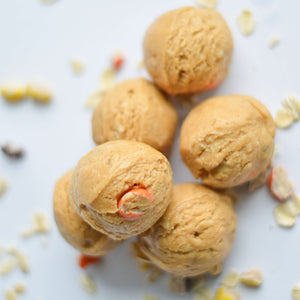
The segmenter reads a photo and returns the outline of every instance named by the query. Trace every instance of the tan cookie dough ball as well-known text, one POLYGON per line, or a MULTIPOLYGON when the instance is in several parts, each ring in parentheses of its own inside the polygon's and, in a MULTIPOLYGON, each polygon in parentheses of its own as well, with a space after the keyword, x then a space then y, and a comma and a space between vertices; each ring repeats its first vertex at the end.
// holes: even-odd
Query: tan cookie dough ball
POLYGON ((120 242, 111 239, 105 235, 95 230, 86 223, 77 213, 71 205, 69 201, 69 196, 68 192, 72 175, 73 175, 73 169, 61 177, 56 183, 54 193, 54 200, 53 204, 54 208, 54 215, 57 226, 61 234, 68 243, 81 252, 88 255, 97 256, 102 256, 119 244, 120 242))
POLYGON ((175 109, 162 93, 149 81, 142 78, 127 80, 113 87, 104 97, 93 112, 92 125, 93 138, 96 144, 101 144, 110 140, 125 139, 143 142, 162 152, 168 152, 172 143, 177 124, 177 114, 175 109))
POLYGON ((233 41, 230 29, 220 13, 211 9, 202 9, 194 7, 183 7, 164 14, 154 21, 147 31, 144 40, 144 58, 146 67, 156 84, 165 91, 170 94, 182 94, 199 92, 213 88, 219 85, 227 75, 233 49, 233 41))
POLYGON ((196 178, 202 178, 204 184, 218 188, 224 188, 236 186, 252 180, 262 173, 269 165, 274 146, 275 125, 271 115, 265 106, 260 102, 252 97, 239 95, 229 95, 211 98, 201 103, 190 112, 183 124, 180 137, 180 151, 183 160, 196 178))
POLYGON ((223 260, 229 253, 233 244, 236 225, 236 215, 234 211, 230 197, 225 194, 218 193, 208 188, 196 183, 182 183, 174 186, 172 201, 163 217, 151 228, 139 237, 137 244, 139 250, 153 262, 158 267, 166 271, 179 276, 188 277, 196 276, 208 272, 215 274, 221 271, 220 266, 223 260))
POLYGON ((70 200, 77 211, 92 227, 115 239, 125 239, 143 232, 153 225, 162 215, 165 211, 171 199, 172 183, 172 172, 168 161, 163 154, 148 145, 133 141, 119 140, 105 143, 97 147, 91 151, 79 161, 73 175, 70 190, 70 200))

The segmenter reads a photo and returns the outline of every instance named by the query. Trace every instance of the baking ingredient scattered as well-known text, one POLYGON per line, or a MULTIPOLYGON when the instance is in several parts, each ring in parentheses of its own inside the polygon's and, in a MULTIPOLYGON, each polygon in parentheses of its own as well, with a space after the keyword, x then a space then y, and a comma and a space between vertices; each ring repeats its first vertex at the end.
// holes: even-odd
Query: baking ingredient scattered
POLYGON ((252 192, 265 185, 268 180, 268 173, 269 172, 265 171, 258 176, 258 177, 253 180, 249 182, 248 188, 249 192, 252 192))
POLYGON ((28 273, 30 268, 29 267, 29 261, 27 257, 24 253, 18 252, 17 252, 16 256, 18 263, 19 266, 23 273, 28 273))
POLYGON ((295 210, 296 215, 300 215, 300 197, 299 195, 293 194, 292 199, 295 210))
POLYGON ((221 286, 216 292, 215 296, 215 300, 239 300, 240 298, 240 297, 239 293, 235 290, 227 288, 223 286, 221 286))
POLYGON ((194 296, 194 300, 213 300, 213 293, 211 288, 207 286, 205 286, 203 287, 196 292, 194 296))
POLYGON ((11 81, 4 83, 1 87, 1 94, 4 99, 9 102, 18 102, 22 100, 27 97, 27 84, 23 82, 11 81))
POLYGON ((116 71, 113 69, 107 69, 102 72, 100 80, 100 89, 89 96, 85 104, 85 108, 95 108, 97 105, 101 100, 107 91, 109 90, 115 85, 116 81, 115 79, 116 75, 116 71))
POLYGON ((243 35, 249 35, 253 32, 255 25, 255 20, 254 20, 252 12, 248 10, 243 10, 239 16, 238 17, 238 24, 243 35))
POLYGON ((0 196, 2 196, 5 192, 7 190, 8 184, 6 180, 7 179, 5 179, 1 177, 0 178, 0 196))
POLYGON ((231 271, 230 270, 226 276, 221 279, 221 283, 227 287, 236 287, 239 282, 239 275, 236 271, 232 270, 231 271))
POLYGON ((124 62, 124 56, 122 52, 120 51, 118 51, 114 53, 112 57, 112 63, 113 69, 117 71, 123 66, 124 62))
POLYGON ((145 64, 144 60, 142 60, 138 62, 137 66, 137 70, 140 71, 145 68, 145 64))
POLYGON ((198 5, 201 7, 208 8, 216 8, 217 4, 217 0, 196 0, 198 5))
POLYGON ((275 122, 277 127, 283 129, 290 127, 293 123, 299 121, 300 117, 300 103, 298 99, 294 96, 292 95, 288 95, 282 102, 282 108, 277 111, 275 118, 275 122))
POLYGON ((25 292, 26 291, 26 287, 24 283, 20 282, 16 283, 14 286, 14 290, 17 294, 21 294, 25 292))
POLYGON ((274 38, 271 39, 269 43, 269 46, 271 49, 274 48, 277 44, 278 46, 279 40, 280 42, 279 38, 274 37, 274 38))
POLYGON ((148 271, 147 277, 147 281, 150 282, 155 282, 164 272, 160 269, 153 265, 150 265, 147 271, 148 271))
POLYGON ((85 69, 85 67, 84 62, 79 59, 72 59, 71 62, 71 66, 73 73, 79 75, 83 73, 85 69))
POLYGON ((41 103, 45 104, 50 102, 53 96, 51 88, 47 85, 43 83, 37 82, 30 82, 29 84, 28 82, 27 91, 28 97, 29 97, 38 102, 41 103))
POLYGON ((24 155, 24 151, 22 147, 18 145, 11 143, 7 143, 1 146, 1 148, 2 152, 6 154, 8 156, 12 158, 20 158, 24 155))
POLYGON ((261 285, 263 278, 262 272, 261 271, 257 269, 252 269, 254 270, 250 270, 247 272, 242 273, 240 277, 240 281, 245 285, 252 287, 257 287, 261 285))
POLYGON ((101 76, 100 81, 100 90, 105 92, 109 90, 115 85, 116 81, 116 73, 114 69, 109 68, 109 69, 104 70, 101 76))
POLYGON ((81 254, 78 260, 79 266, 82 268, 86 268, 88 265, 98 263, 101 259, 101 257, 92 256, 84 254, 81 254))
POLYGON ((273 166, 274 164, 275 159, 279 152, 279 148, 275 143, 274 147, 271 159, 270 165, 273 166))
POLYGON ((148 295, 144 295, 144 300, 160 300, 160 298, 156 297, 157 296, 148 295))
POLYGON ((287 200, 292 196, 294 188, 288 177, 288 175, 284 168, 280 167, 273 167, 269 176, 268 181, 268 186, 270 191, 275 198, 282 202, 286 201, 287 200))
POLYGON ((17 295, 15 291, 11 289, 7 289, 5 292, 5 294, 6 300, 16 300, 18 299, 17 295))
POLYGON ((17 264, 17 262, 15 258, 9 258, 5 260, 0 267, 0 273, 1 275, 5 275, 12 271, 16 266, 17 264))
POLYGON ((186 293, 187 291, 187 283, 186 278, 178 276, 171 274, 169 274, 168 279, 168 284, 169 290, 176 293, 177 294, 182 295, 186 293))
POLYGON ((292 289, 292 296, 294 300, 300 300, 300 285, 298 284, 296 285, 294 285, 292 289))
POLYGON ((22 237, 28 237, 38 233, 46 233, 50 231, 50 224, 49 220, 47 216, 44 212, 35 212, 32 219, 32 227, 28 229, 24 229, 21 233, 22 237))
POLYGON ((97 91, 97 92, 92 93, 88 98, 85 103, 85 108, 92 109, 94 109, 102 99, 103 95, 104 97, 105 92, 101 91, 97 91))
POLYGON ((84 274, 80 276, 80 281, 82 288, 88 292, 88 293, 93 294, 96 292, 96 288, 95 284, 93 280, 89 275, 85 274, 84 274))
POLYGON ((274 208, 274 214, 276 221, 280 227, 293 227, 296 221, 296 215, 294 206, 290 203, 281 203, 274 208))

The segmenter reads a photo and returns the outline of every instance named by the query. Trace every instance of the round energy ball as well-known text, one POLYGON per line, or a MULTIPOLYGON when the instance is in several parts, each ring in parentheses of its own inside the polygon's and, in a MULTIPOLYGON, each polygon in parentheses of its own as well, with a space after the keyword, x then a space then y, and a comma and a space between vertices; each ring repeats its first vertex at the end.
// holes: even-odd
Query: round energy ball
POLYGON ((156 88, 154 84, 147 80, 139 77, 138 79, 126 80, 112 88, 104 97, 95 109, 92 118, 92 128, 93 138, 96 144, 100 144, 112 140, 123 139, 139 141, 147 144, 162 152, 167 153, 171 147, 176 130, 178 120, 176 110, 162 93, 156 88))
POLYGON ((211 89, 217 87, 224 79, 227 75, 232 54, 233 48, 233 39, 229 28, 226 22, 223 18, 220 13, 212 9, 204 9, 193 7, 183 7, 166 13, 160 16, 148 29, 145 35, 143 44, 145 65, 154 82, 162 89, 170 94, 178 94, 195 93, 211 89))
POLYGON ((165 271, 179 276, 186 277, 198 276, 207 272, 217 274, 221 269, 220 267, 224 259, 230 251, 233 243, 236 226, 236 215, 233 208, 231 199, 228 195, 219 193, 197 183, 185 183, 174 185, 172 200, 166 212, 160 220, 152 227, 147 231, 138 237, 137 246, 140 251, 155 265, 165 271))
POLYGON ((54 209, 54 215, 57 226, 63 238, 71 245, 82 253, 93 256, 102 256, 117 246, 120 242, 111 239, 105 235, 95 230, 86 223, 77 213, 71 205, 69 201, 69 196, 68 192, 72 175, 73 175, 73 170, 72 170, 62 176, 56 183, 54 193, 53 207, 54 209))
POLYGON ((114 239, 125 239, 143 232, 153 225, 164 213, 171 199, 172 185, 172 171, 169 163, 163 154, 148 145, 133 141, 119 140, 105 143, 97 147, 91 151, 79 161, 73 175, 69 194, 71 203, 84 220, 95 229, 109 236, 114 239))
POLYGON ((183 123, 180 136, 180 151, 183 160, 196 178, 201 178, 204 184, 218 188, 226 188, 236 186, 252 180, 259 176, 269 166, 274 146, 275 124, 271 115, 265 106, 260 102, 252 97, 240 95, 230 95, 226 96, 220 96, 211 98, 201 103, 192 110, 186 118, 183 123))

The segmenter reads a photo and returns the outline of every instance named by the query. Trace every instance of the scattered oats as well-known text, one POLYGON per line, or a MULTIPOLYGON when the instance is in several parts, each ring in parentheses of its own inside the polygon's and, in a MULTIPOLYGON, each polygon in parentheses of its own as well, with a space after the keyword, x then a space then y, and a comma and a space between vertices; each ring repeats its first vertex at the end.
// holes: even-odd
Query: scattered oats
POLYGON ((2 152, 6 154, 8 156, 12 158, 20 158, 24 155, 24 151, 23 148, 18 145, 13 144, 9 143, 2 145, 1 148, 2 152))
POLYGON ((293 194, 292 199, 295 210, 296 215, 300 215, 300 197, 299 195, 293 194))
POLYGON ((204 282, 205 284, 205 280, 204 276, 201 275, 195 278, 193 278, 193 279, 190 286, 190 291, 197 291, 203 288, 204 282))
POLYGON ((220 274, 222 272, 223 268, 223 267, 222 263, 218 263, 220 264, 215 265, 211 271, 210 270, 211 274, 216 275, 220 274))
POLYGON ((292 196, 294 189, 293 185, 290 181, 288 177, 288 173, 285 170, 285 169, 279 166, 280 167, 273 167, 270 174, 268 184, 270 191, 274 197, 278 200, 283 202, 287 200, 292 196))
POLYGON ((279 152, 279 148, 275 143, 272 155, 270 164, 272 165, 270 166, 273 166, 275 159, 279 152))
POLYGON ((268 173, 269 172, 265 171, 258 176, 258 177, 253 180, 249 182, 248 187, 249 192, 252 192, 265 185, 268 179, 268 173))
POLYGON ((116 82, 115 83, 116 72, 114 69, 110 68, 103 71, 100 80, 100 90, 105 92, 109 90, 114 86, 116 82))
POLYGON ((263 278, 262 272, 261 271, 257 269, 254 269, 247 272, 242 273, 240 277, 240 281, 245 285, 253 287, 257 287, 261 285, 263 278))
POLYGON ((196 0, 198 5, 201 7, 208 8, 216 8, 217 4, 217 0, 196 0))
POLYGON ((0 196, 2 196, 5 192, 6 191, 8 186, 7 181, 3 178, 0 177, 0 196))
POLYGON ((181 295, 185 294, 187 291, 187 282, 186 278, 180 276, 172 275, 174 274, 169 274, 168 279, 168 284, 169 290, 178 294, 181 295))
POLYGON ((18 102, 22 100, 27 97, 27 84, 23 82, 10 81, 5 83, 1 86, 1 94, 4 99, 9 102, 18 102))
POLYGON ((98 104, 102 99, 105 94, 106 93, 102 91, 98 91, 93 93, 88 97, 88 98, 85 103, 85 108, 92 109, 96 108, 96 107, 98 104))
POLYGON ((11 289, 7 289, 5 292, 5 294, 6 300, 16 300, 18 299, 17 295, 15 291, 11 289))
POLYGON ((292 296, 294 300, 300 300, 300 285, 296 284, 298 285, 294 285, 292 289, 292 296))
POLYGON ((276 114, 275 119, 275 123, 278 128, 284 129, 289 127, 293 124, 294 120, 293 117, 290 112, 283 109, 279 109, 276 114))
POLYGON ((196 292, 194 296, 194 300, 213 300, 213 293, 211 288, 207 286, 206 286, 204 287, 203 287, 196 292))
POLYGON ((240 295, 236 290, 227 288, 223 286, 221 286, 216 292, 215 296, 215 300, 238 300, 240 299, 240 295))
POLYGON ((236 287, 239 282, 239 275, 236 271, 232 270, 230 271, 229 271, 227 275, 221 279, 221 283, 227 287, 236 287))
POLYGON ((150 265, 148 269, 147 280, 149 282, 155 282, 163 273, 163 271, 155 266, 154 265, 150 265))
POLYGON ((17 264, 17 262, 15 258, 9 258, 5 260, 2 264, 0 268, 0 273, 1 275, 5 275, 12 271, 16 266, 17 264))
POLYGON ((16 283, 14 287, 14 291, 19 294, 21 294, 25 292, 26 291, 26 287, 24 283, 20 282, 19 282, 17 283, 16 283))
POLYGON ((274 38, 271 39, 269 43, 269 47, 272 48, 274 48, 277 44, 278 46, 279 40, 280 42, 279 38, 274 37, 274 38))
POLYGON ((11 255, 16 256, 18 252, 18 250, 16 246, 14 245, 7 245, 5 248, 6 253, 10 254, 11 255))
POLYGON ((255 25, 255 23, 252 12, 248 10, 245 10, 241 12, 241 13, 238 17, 238 24, 243 35, 249 35, 253 32, 255 25))
POLYGON ((53 96, 52 91, 50 87, 43 83, 37 82, 29 82, 28 85, 27 92, 29 97, 30 97, 34 100, 41 103, 49 103, 51 100, 53 96))
POLYGON ((295 209, 291 203, 281 203, 274 208, 274 215, 278 225, 284 227, 293 227, 296 221, 295 215, 296 217, 295 209))
POLYGON ((21 235, 22 237, 26 238, 38 233, 48 233, 50 230, 50 224, 49 220, 47 216, 44 212, 35 212, 32 219, 32 228, 24 229, 22 230, 21 235))
POLYGON ((95 284, 93 280, 89 275, 85 274, 84 274, 80 276, 80 281, 82 288, 88 292, 88 293, 93 294, 96 292, 96 288, 95 284))
POLYGON ((299 121, 300 117, 300 103, 298 99, 294 96, 292 95, 288 95, 282 102, 282 108, 278 110, 275 118, 275 122, 277 127, 282 129, 290 127, 293 123, 299 121))
POLYGON ((78 75, 83 73, 85 69, 85 67, 84 62, 78 59, 75 59, 71 60, 71 66, 73 73, 78 75))
POLYGON ((16 256, 18 263, 19 266, 23 273, 28 273, 30 268, 29 265, 29 261, 26 255, 23 253, 18 252, 16 256))
POLYGON ((145 68, 145 64, 144 60, 142 60, 138 62, 137 66, 137 70, 140 71, 145 68))
POLYGON ((160 298, 156 297, 157 296, 148 295, 144 295, 144 300, 160 300, 160 298))

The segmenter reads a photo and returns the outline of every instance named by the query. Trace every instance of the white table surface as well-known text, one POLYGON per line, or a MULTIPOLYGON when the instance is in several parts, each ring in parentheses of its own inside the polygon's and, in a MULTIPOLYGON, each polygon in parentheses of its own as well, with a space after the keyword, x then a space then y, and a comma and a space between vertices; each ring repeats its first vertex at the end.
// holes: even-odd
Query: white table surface
MULTIPOLYGON (((52 5, 43 5, 39 0, 0 0, 0 83, 9 80, 43 79, 52 84, 56 97, 51 105, 42 107, 28 101, 12 106, 0 99, 0 143, 10 140, 23 145, 27 154, 21 161, 12 161, 0 153, 0 175, 8 179, 10 186, 6 194, 0 198, 0 244, 17 244, 30 258, 31 271, 27 276, 17 270, 4 277, 0 277, 0 299, 4 298, 2 290, 20 280, 26 283, 28 290, 20 299, 42 300, 63 299, 143 299, 143 294, 150 294, 165 299, 193 299, 191 294, 182 297, 169 293, 164 279, 152 284, 147 282, 129 253, 129 247, 126 243, 108 255, 100 266, 91 266, 87 272, 94 278, 98 290, 95 295, 89 295, 80 287, 78 279, 82 271, 76 264, 77 253, 59 235, 52 216, 52 197, 54 182, 63 173, 74 166, 81 156, 93 148, 90 125, 91 111, 83 108, 87 96, 97 88, 101 71, 108 66, 111 54, 119 48, 126 54, 126 63, 117 80, 144 75, 146 71, 137 71, 136 65, 142 58, 141 46, 143 35, 148 25, 161 13, 182 6, 195 4, 193 0, 112 0, 108 1, 94 0, 59 0, 52 5), (20 230, 30 224, 30 219, 33 212, 40 209, 46 211, 51 219, 52 230, 48 237, 48 246, 44 249, 39 236, 25 240, 20 237, 20 230), (70 60, 74 57, 82 58, 86 64, 86 71, 83 76, 75 76, 70 69, 70 60)), ((234 35, 235 49, 229 76, 219 89, 202 96, 240 93, 254 96, 262 101, 274 114, 284 96, 290 93, 300 96, 299 74, 300 66, 299 60, 300 46, 299 34, 300 22, 299 16, 300 1, 264 0, 241 1, 235 0, 219 0, 218 10, 224 15, 234 35), (255 32, 249 37, 242 36, 236 23, 237 15, 244 9, 252 10, 256 20, 255 32), (272 37, 280 37, 280 43, 275 49, 269 49, 268 44, 272 37)), ((237 205, 238 225, 234 247, 224 266, 224 273, 231 269, 243 272, 256 266, 264 271, 264 282, 260 289, 255 290, 239 287, 243 299, 272 300, 290 299, 291 288, 296 282, 300 283, 300 223, 291 229, 279 228, 275 223, 272 211, 276 203, 265 188, 242 197, 237 205)), ((300 123, 285 131, 277 130, 276 140, 280 151, 275 163, 286 167, 300 194, 299 182, 300 176, 300 123)), ((171 161, 175 176, 175 182, 194 181, 193 177, 181 161, 176 142, 171 161)), ((211 281, 212 287, 217 288, 219 279, 211 281)))

